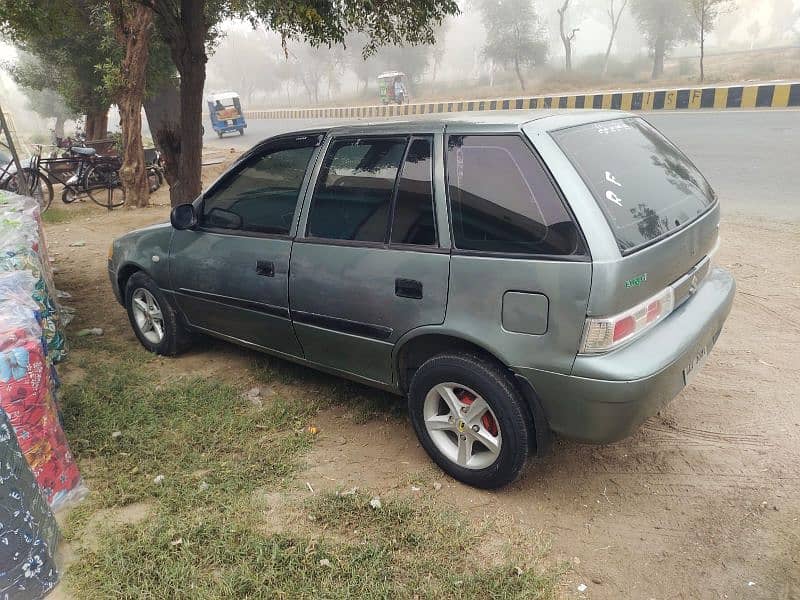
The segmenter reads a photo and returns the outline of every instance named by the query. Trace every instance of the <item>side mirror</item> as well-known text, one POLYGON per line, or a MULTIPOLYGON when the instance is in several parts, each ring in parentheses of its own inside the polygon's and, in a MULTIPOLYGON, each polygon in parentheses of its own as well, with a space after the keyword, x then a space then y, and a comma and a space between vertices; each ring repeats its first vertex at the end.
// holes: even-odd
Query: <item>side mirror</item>
POLYGON ((177 230, 183 230, 192 229, 196 227, 198 223, 197 215, 194 206, 189 203, 181 204, 172 208, 170 216, 171 225, 177 230))

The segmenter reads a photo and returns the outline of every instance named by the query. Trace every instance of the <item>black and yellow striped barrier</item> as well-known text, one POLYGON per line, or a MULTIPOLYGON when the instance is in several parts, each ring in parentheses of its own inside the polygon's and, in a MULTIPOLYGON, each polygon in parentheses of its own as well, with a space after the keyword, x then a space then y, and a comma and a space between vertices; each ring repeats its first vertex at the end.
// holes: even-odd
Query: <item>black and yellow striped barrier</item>
POLYGON ((345 118, 397 116, 491 110, 546 109, 558 108, 567 109, 601 109, 642 111, 663 110, 698 109, 779 108, 800 107, 800 82, 716 87, 681 88, 641 91, 602 92, 591 94, 576 94, 437 102, 348 107, 281 109, 245 112, 245 117, 251 119, 324 118, 345 118))

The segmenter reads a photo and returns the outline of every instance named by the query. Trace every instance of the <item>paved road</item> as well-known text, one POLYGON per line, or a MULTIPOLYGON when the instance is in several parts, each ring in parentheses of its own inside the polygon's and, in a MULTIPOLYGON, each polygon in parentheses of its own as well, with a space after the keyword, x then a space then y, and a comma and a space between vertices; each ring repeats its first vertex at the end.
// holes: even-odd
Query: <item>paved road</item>
MULTIPOLYGON (((800 110, 790 110, 676 112, 670 113, 645 113, 644 116, 680 146, 702 170, 720 196, 724 211, 787 221, 800 221, 800 110)), ((232 136, 219 140, 210 131, 205 140, 208 146, 247 148, 263 138, 300 128, 335 123, 343 123, 354 120, 293 120, 250 120, 245 137, 232 136)))

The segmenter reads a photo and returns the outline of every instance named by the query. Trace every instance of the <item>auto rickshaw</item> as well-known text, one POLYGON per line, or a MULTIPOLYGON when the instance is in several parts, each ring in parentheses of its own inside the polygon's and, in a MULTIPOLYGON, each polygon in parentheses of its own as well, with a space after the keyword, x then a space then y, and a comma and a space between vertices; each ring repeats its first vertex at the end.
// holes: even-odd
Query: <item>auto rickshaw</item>
POLYGON ((211 123, 214 130, 220 138, 226 133, 238 131, 239 135, 244 135, 244 130, 247 126, 246 122, 241 109, 240 98, 235 92, 223 92, 210 95, 207 99, 208 106, 211 123))
POLYGON ((391 104, 389 103, 403 104, 409 102, 407 82, 407 78, 404 73, 397 71, 388 71, 378 75, 379 93, 382 104, 391 104))

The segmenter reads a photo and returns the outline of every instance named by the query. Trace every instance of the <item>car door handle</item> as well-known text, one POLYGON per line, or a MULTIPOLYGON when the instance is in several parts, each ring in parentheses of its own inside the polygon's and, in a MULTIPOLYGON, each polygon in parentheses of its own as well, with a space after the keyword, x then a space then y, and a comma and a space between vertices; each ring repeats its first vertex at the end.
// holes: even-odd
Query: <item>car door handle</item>
POLYGON ((274 277, 275 273, 275 269, 274 262, 270 261, 258 260, 256 266, 256 271, 258 275, 269 277, 274 277))
POLYGON ((423 296, 423 286, 421 282, 416 280, 399 278, 395 280, 395 296, 416 299, 421 299, 423 296))

